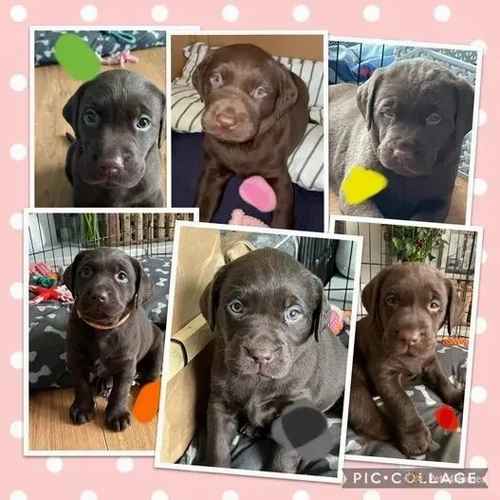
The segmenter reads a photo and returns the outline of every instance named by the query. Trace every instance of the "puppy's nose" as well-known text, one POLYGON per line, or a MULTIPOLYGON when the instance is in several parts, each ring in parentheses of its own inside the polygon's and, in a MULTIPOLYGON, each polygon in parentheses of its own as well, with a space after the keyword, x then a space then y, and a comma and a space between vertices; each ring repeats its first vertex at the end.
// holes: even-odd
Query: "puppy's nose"
POLYGON ((236 117, 234 113, 224 112, 220 112, 216 114, 215 120, 218 126, 222 128, 226 128, 229 129, 233 128, 236 124, 236 117))
POLYGON ((98 290, 94 291, 91 297, 93 301, 101 303, 105 303, 108 302, 109 296, 108 292, 104 290, 98 290))
POLYGON ((403 329, 400 329, 398 332, 399 339, 409 345, 416 345, 420 341, 422 334, 421 330, 412 328, 407 328, 403 329))
POLYGON ((393 150, 393 155, 398 161, 405 162, 412 160, 413 160, 414 156, 414 155, 411 149, 402 147, 398 147, 393 150))
POLYGON ((244 347, 245 350, 248 356, 258 363, 270 363, 274 358, 276 350, 269 348, 252 348, 244 347))
POLYGON ((115 157, 101 160, 98 165, 101 173, 107 176, 111 176, 116 175, 123 171, 124 167, 124 162, 122 156, 117 156, 115 157))

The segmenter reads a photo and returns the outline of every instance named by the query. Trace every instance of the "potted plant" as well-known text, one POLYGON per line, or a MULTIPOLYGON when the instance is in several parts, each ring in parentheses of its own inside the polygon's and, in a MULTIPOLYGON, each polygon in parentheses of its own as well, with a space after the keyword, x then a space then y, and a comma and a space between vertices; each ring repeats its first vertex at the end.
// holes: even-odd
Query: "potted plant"
POLYGON ((399 226, 395 226, 389 229, 389 241, 390 251, 392 255, 397 261, 408 262, 429 262, 435 259, 434 251, 440 247, 448 243, 444 238, 445 231, 440 229, 399 226))

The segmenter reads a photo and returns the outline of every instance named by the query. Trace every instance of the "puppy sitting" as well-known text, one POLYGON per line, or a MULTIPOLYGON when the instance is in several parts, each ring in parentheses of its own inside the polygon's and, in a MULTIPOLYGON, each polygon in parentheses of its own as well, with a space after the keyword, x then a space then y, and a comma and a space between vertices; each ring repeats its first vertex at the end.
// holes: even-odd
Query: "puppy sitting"
POLYGON ((159 377, 161 371, 163 335, 160 329, 148 319, 142 305, 150 299, 152 294, 151 285, 139 262, 118 249, 100 248, 80 252, 64 273, 64 283, 72 292, 75 300, 67 327, 67 364, 73 379, 75 399, 70 409, 70 419, 75 424, 84 424, 94 417, 96 396, 100 388, 112 386, 106 410, 106 423, 110 429, 121 432, 131 424, 131 417, 128 407, 129 392, 137 373, 142 383, 154 380, 159 377))
POLYGON ((362 302, 369 315, 357 322, 349 415, 349 424, 358 432, 378 440, 394 439, 403 453, 410 457, 424 454, 429 450, 432 440, 430 431, 417 413, 414 405, 405 391, 405 387, 418 376, 423 377, 424 383, 436 392, 445 403, 459 409, 463 407, 464 391, 451 384, 440 365, 436 352, 436 334, 446 324, 450 333, 464 307, 459 300, 454 283, 430 265, 407 263, 387 267, 366 285, 362 293, 362 302), (383 415, 371 397, 377 394, 383 399, 385 410, 383 415))
POLYGON ((127 70, 110 70, 102 73, 94 79, 83 84, 64 106, 63 115, 74 131, 76 139, 69 148, 66 159, 66 173, 73 186, 74 205, 84 207, 159 207, 164 205, 160 177, 160 148, 162 140, 163 117, 165 109, 165 96, 156 86, 138 74, 127 70))
MULTIPOLYGON (((203 294, 200 301, 201 310, 215 336, 214 353, 211 376, 211 390, 207 412, 207 466, 231 467, 230 445, 243 422, 269 431, 271 425, 286 407, 300 400, 310 401, 318 411, 327 411, 341 397, 344 387, 347 352, 339 338, 332 335, 328 328, 330 306, 324 294, 321 281, 289 255, 274 249, 259 249, 239 258, 221 268, 203 294)), ((296 472, 300 461, 299 453, 276 445, 275 451, 266 467, 273 471, 296 472)))
POLYGON ((200 178, 196 203, 200 210, 200 220, 210 222, 218 206, 226 185, 233 175, 248 177, 255 175, 263 176, 274 190, 277 200, 271 223, 272 227, 293 228, 294 193, 287 165, 288 157, 302 140, 308 121, 308 91, 304 81, 259 47, 248 44, 235 44, 211 51, 199 65, 193 75, 193 83, 205 105, 202 121, 204 131, 203 148, 203 170, 200 178))
POLYGON ((414 59, 398 62, 375 71, 368 81, 358 87, 351 84, 332 85, 329 90, 330 104, 330 166, 333 191, 339 198, 341 212, 348 215, 442 222, 447 217, 458 168, 462 143, 465 135, 472 127, 474 90, 467 81, 456 76, 442 64, 422 59, 414 59), (347 205, 340 189, 341 183, 349 174, 352 167, 358 165, 379 171, 388 179, 388 186, 378 194, 358 205, 347 205))

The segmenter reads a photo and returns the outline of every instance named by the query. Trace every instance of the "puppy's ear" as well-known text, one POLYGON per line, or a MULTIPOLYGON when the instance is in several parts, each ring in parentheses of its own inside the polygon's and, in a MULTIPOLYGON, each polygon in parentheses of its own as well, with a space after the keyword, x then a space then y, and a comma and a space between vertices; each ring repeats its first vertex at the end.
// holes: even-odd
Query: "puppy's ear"
POLYGON ((198 65, 194 71, 192 75, 192 81, 193 85, 198 92, 200 96, 202 101, 205 102, 207 97, 208 74, 207 73, 208 68, 213 58, 215 50, 209 49, 203 59, 198 65))
POLYGON ((200 310, 212 331, 215 329, 216 317, 219 301, 220 289, 226 273, 227 265, 220 268, 212 280, 207 286, 201 296, 199 302, 200 310))
POLYGON ((266 132, 296 103, 299 95, 299 91, 292 75, 291 71, 281 64, 273 59, 269 60, 278 78, 278 93, 275 104, 273 113, 264 119, 260 125, 259 134, 266 132))
POLYGON ((164 122, 166 106, 166 96, 157 86, 148 81, 150 90, 155 94, 156 94, 159 99, 161 103, 161 116, 157 140, 158 148, 162 148, 161 147, 163 141, 164 127, 164 122))
POLYGON ((472 125, 474 102, 474 89, 471 84, 464 79, 458 77, 455 83, 456 87, 456 96, 457 94, 456 105, 455 134, 457 143, 461 144, 465 135, 472 129, 472 125))
POLYGON ((314 286, 316 289, 317 298, 318 296, 316 307, 313 313, 312 322, 312 332, 314 335, 316 341, 319 342, 319 336, 328 326, 330 316, 331 308, 324 291, 322 282, 317 276, 313 275, 314 286))
POLYGON ((134 300, 136 309, 143 304, 147 302, 151 299, 153 294, 151 281, 148 275, 144 271, 143 267, 138 260, 132 257, 129 257, 131 262, 134 267, 136 278, 134 300))
POLYGON ((377 69, 370 77, 368 80, 358 87, 356 97, 357 101, 357 105, 364 118, 367 123, 367 129, 370 130, 373 124, 374 107, 376 99, 376 94, 383 78, 383 72, 381 69, 377 69))
POLYGON ((76 285, 76 275, 78 271, 78 268, 83 256, 89 251, 85 250, 78 253, 71 264, 66 268, 63 274, 63 282, 66 286, 72 293, 74 298, 76 299, 76 295, 75 291, 76 285))
POLYGON ((445 284, 447 288, 448 294, 448 298, 446 311, 446 315, 442 327, 445 323, 449 332, 450 336, 454 327, 458 325, 461 317, 465 308, 465 304, 459 296, 456 285, 454 281, 450 279, 444 278, 445 284))
POLYGON ((65 105, 62 113, 64 118, 72 128, 75 134, 76 139, 79 140, 78 121, 80 109, 80 105, 81 99, 86 89, 90 82, 86 82, 78 88, 76 92, 72 95, 65 105))
POLYGON ((386 268, 381 271, 366 285, 362 291, 362 303, 368 314, 378 326, 379 330, 383 329, 382 320, 380 314, 380 294, 383 282, 390 268, 386 268))

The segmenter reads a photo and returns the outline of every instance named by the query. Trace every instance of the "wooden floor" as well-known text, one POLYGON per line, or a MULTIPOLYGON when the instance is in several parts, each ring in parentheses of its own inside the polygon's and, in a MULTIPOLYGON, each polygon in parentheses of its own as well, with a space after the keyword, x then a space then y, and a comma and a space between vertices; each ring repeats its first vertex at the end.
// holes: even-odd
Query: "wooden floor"
POLYGON ((131 426, 123 432, 114 432, 106 429, 104 422, 104 410, 106 402, 103 398, 97 398, 97 410, 95 419, 87 424, 76 426, 71 423, 69 417, 69 409, 73 399, 73 389, 56 389, 40 391, 30 395, 29 408, 29 429, 30 450, 52 451, 57 450, 85 450, 89 451, 93 450, 154 451, 157 419, 147 423, 141 423, 134 419, 131 426))
MULTIPOLYGON (((66 131, 73 134, 71 127, 67 124, 62 115, 62 110, 65 104, 82 83, 71 79, 59 65, 38 66, 35 71, 35 207, 67 207, 72 206, 71 186, 65 175, 64 169, 66 154, 69 144, 65 136, 66 131)), ((142 50, 134 51, 134 55, 139 58, 139 62, 135 64, 127 64, 126 69, 140 73, 166 93, 165 48, 159 47, 142 50)), ((161 152, 162 168, 162 184, 166 192, 166 149, 164 140, 161 152)), ((120 66, 102 66, 103 70, 118 69, 120 66)))
MULTIPOLYGON (((454 224, 465 224, 467 200, 468 182, 467 180, 461 177, 457 177, 453 193, 452 200, 448 216, 445 223, 454 224)), ((338 204, 338 197, 332 192, 330 192, 330 207, 329 205, 330 215, 340 215, 340 210, 338 204)))

